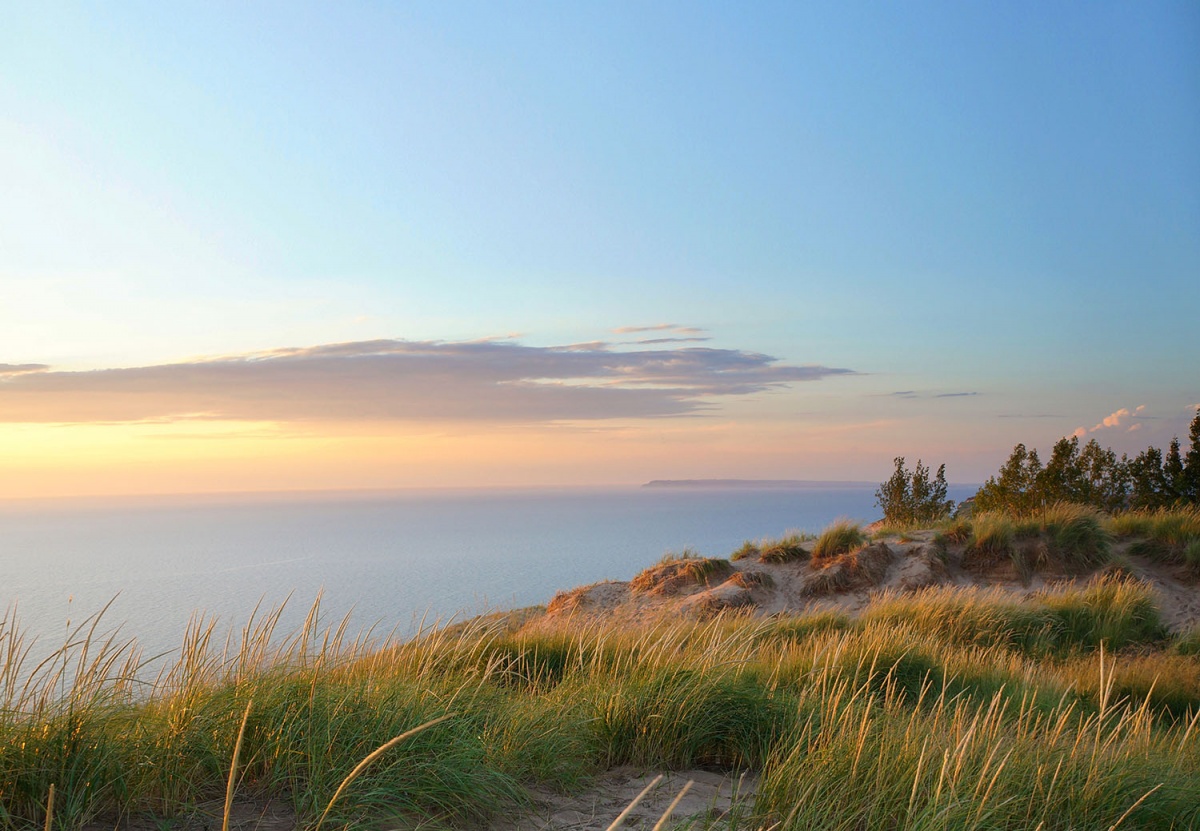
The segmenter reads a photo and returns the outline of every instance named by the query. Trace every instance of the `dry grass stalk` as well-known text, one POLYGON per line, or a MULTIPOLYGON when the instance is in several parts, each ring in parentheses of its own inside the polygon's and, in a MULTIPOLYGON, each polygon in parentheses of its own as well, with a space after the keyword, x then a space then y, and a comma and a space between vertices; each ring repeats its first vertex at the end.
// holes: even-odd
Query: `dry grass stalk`
POLYGON ((663 777, 660 773, 643 789, 617 817, 608 827, 606 831, 615 831, 623 825, 624 821, 632 811, 650 791, 658 785, 663 777))
POLYGON ((249 700, 241 721, 233 753, 227 785, 223 816, 222 831, 228 831, 231 812, 236 783, 236 775, 246 728, 253 704, 253 700, 249 700))
POLYGON ((345 778, 339 786, 314 827, 314 831, 319 831, 328 814, 343 792, 365 769, 391 748, 405 740, 425 730, 453 717, 455 713, 448 713, 444 715, 426 722, 391 739, 364 758, 345 778))

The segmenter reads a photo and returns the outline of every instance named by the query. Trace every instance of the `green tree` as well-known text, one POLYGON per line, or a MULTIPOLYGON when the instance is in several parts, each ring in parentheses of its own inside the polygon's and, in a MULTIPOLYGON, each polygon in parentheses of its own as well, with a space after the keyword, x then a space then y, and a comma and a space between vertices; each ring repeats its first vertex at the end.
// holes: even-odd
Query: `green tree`
POLYGON ((1200 407, 1190 425, 1189 434, 1189 447, 1184 461, 1183 480, 1183 495, 1186 500, 1194 504, 1200 504, 1200 407))
POLYGON ((1081 502, 1086 501, 1087 482, 1083 464, 1080 460, 1078 438, 1073 436, 1068 439, 1064 437, 1054 444, 1049 461, 1036 477, 1033 501, 1038 505, 1051 504, 1055 502, 1081 502))
POLYGON ((929 479, 930 469, 919 460, 915 469, 910 472, 905 468, 905 457, 894 458, 895 469, 891 477, 879 486, 875 494, 877 505, 883 510, 885 522, 904 525, 933 522, 947 515, 953 507, 953 501, 947 499, 948 486, 945 476, 945 464, 939 467, 933 480, 929 479))
POLYGON ((1163 463, 1163 477, 1166 490, 1166 501, 1170 504, 1183 501, 1186 488, 1184 477, 1185 472, 1179 439, 1175 437, 1171 442, 1163 463))
POLYGON ((1028 451, 1023 443, 1019 443, 1014 448, 1008 460, 1002 467, 997 476, 991 477, 975 495, 975 509, 980 511, 993 510, 1005 510, 1020 514, 1028 514, 1041 504, 1037 486, 1042 468, 1036 449, 1028 451))
POLYGON ((1151 446, 1137 456, 1128 466, 1131 487, 1130 507, 1137 509, 1155 509, 1167 506, 1170 502, 1168 495, 1168 484, 1164 473, 1162 453, 1159 449, 1151 446))
POLYGON ((1095 439, 1091 439, 1083 448, 1078 457, 1083 472, 1085 492, 1081 496, 1081 501, 1095 506, 1110 513, 1122 510, 1128 503, 1130 492, 1130 485, 1127 459, 1123 455, 1119 460, 1113 450, 1102 448, 1095 439))

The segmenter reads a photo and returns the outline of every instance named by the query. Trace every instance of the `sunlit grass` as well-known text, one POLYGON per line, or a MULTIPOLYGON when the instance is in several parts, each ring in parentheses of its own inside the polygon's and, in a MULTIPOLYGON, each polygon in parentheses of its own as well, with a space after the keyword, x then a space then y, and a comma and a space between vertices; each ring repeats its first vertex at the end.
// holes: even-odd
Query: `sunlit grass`
POLYGON ((300 632, 278 633, 278 611, 257 617, 229 644, 214 642, 212 621, 195 621, 178 656, 152 678, 139 663, 136 645, 101 637, 94 620, 76 631, 68 645, 39 666, 10 614, 0 631, 0 829, 43 827, 51 785, 55 789, 53 826, 63 829, 145 813, 165 819, 236 795, 287 799, 308 828, 369 822, 390 827, 481 827, 499 812, 521 811, 532 785, 567 790, 584 787, 591 776, 614 765, 759 771, 763 787, 735 820, 744 828, 1025 828, 1107 828, 1123 820, 1129 828, 1189 828, 1200 820, 1193 795, 1200 789, 1200 675, 1192 634, 1168 640, 1145 585, 1110 579, 1021 603, 1008 596, 949 588, 881 599, 858 620, 838 614, 666 621, 631 627, 592 620, 521 632, 494 617, 428 629, 403 642, 349 636, 343 621, 326 627, 315 610, 300 632))
POLYGON ((863 546, 866 541, 866 537, 859 525, 849 520, 840 520, 825 528, 816 541, 812 549, 812 556, 817 559, 832 558, 855 550, 863 546))

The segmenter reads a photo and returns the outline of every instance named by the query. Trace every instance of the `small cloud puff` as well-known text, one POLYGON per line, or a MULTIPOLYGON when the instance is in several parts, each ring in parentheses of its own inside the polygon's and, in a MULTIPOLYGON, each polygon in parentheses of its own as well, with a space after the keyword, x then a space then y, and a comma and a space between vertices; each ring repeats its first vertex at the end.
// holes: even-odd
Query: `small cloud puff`
POLYGON ((1132 412, 1126 408, 1121 408, 1105 417, 1098 423, 1091 428, 1088 432, 1095 432, 1102 429, 1122 426, 1127 419, 1140 417, 1146 407, 1144 404, 1136 406, 1132 412))

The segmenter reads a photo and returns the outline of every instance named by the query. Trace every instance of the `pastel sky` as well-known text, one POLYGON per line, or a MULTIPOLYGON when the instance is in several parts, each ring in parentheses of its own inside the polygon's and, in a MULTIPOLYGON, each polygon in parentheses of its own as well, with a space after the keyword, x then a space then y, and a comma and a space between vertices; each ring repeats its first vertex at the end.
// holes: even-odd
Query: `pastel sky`
POLYGON ((1074 431, 1128 453, 1184 435, 1200 394, 1200 5, 1193 2, 452 3, 7 3, 0 28, 0 496, 442 486, 634 484, 653 478, 885 479, 895 455, 947 464, 951 481, 979 482, 995 471, 1018 441, 1043 448, 1074 431))

